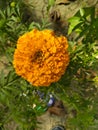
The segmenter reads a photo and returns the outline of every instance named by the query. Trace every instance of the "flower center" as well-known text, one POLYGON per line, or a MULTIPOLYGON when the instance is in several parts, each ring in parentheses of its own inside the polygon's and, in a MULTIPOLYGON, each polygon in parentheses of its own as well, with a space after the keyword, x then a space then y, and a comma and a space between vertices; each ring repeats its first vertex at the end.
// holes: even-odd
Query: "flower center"
POLYGON ((38 62, 38 63, 42 61, 43 56, 43 52, 40 50, 39 50, 36 52, 35 53, 32 59, 32 62, 38 62))

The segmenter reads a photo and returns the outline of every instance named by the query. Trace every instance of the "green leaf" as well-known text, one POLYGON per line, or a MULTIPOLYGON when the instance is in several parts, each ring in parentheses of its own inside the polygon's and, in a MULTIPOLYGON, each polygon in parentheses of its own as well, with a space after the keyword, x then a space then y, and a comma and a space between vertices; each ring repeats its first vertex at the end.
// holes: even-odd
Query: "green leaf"
POLYGON ((10 92, 8 92, 8 91, 4 89, 0 90, 4 93, 3 94, 7 96, 7 97, 11 97, 10 92))
POLYGON ((0 90, 0 102, 4 104, 6 100, 6 97, 4 93, 0 90))
POLYGON ((29 26, 29 30, 31 30, 35 28, 39 29, 40 31, 41 29, 41 25, 38 23, 32 22, 29 26))
POLYGON ((80 33, 78 37, 75 39, 77 40, 82 37, 86 35, 87 35, 87 34, 89 30, 89 26, 86 26, 80 33))
POLYGON ((48 11, 49 11, 50 8, 55 5, 55 0, 48 0, 47 12, 48 11))
POLYGON ((0 74, 0 83, 1 87, 3 87, 5 83, 5 75, 3 69, 0 74))
POLYGON ((55 0, 48 0, 48 5, 50 6, 54 6, 55 2, 55 0))
POLYGON ((12 14, 10 6, 7 6, 6 11, 5 9, 7 17, 10 17, 12 14))
POLYGON ((5 19, 1 19, 0 22, 0 29, 3 29, 5 27, 6 21, 5 19))
POLYGON ((85 11, 82 7, 80 10, 80 15, 83 16, 84 16, 85 12, 85 11))
POLYGON ((12 81, 13 77, 12 72, 10 71, 7 76, 6 79, 6 84, 7 84, 12 81))
POLYGON ((28 31, 29 29, 29 31, 33 29, 35 24, 33 21, 29 26, 28 31))
POLYGON ((95 19, 95 9, 94 5, 91 9, 91 21, 93 22, 95 19))
POLYGON ((94 27, 95 25, 95 29, 98 30, 98 17, 94 20, 93 25, 94 27))
POLYGON ((69 24, 70 23, 68 31, 68 35, 72 33, 73 30, 76 25, 82 22, 79 17, 74 16, 74 17, 68 19, 69 24))
POLYGON ((15 12, 17 16, 21 19, 21 15, 19 5, 18 3, 15 8, 15 12))
POLYGON ((80 22, 80 17, 74 16, 70 18, 69 17, 68 22, 75 24, 74 25, 80 22))
POLYGON ((51 23, 44 19, 42 19, 42 21, 41 30, 42 30, 50 26, 51 24, 51 23))
POLYGON ((1 16, 4 20, 6 17, 3 11, 1 9, 0 11, 0 18, 1 16))
POLYGON ((72 31, 74 31, 80 33, 82 30, 83 22, 78 23, 75 27, 74 27, 72 31))

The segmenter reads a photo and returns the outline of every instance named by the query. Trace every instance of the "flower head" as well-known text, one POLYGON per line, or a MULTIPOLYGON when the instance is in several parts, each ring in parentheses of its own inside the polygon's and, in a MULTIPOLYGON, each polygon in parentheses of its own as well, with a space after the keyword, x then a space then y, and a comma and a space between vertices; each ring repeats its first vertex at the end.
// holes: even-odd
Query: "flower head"
POLYGON ((17 74, 25 79, 35 86, 49 86, 51 83, 56 82, 59 80, 64 73, 69 63, 69 57, 67 49, 68 49, 68 43, 66 37, 62 36, 57 37, 53 31, 51 30, 46 30, 40 31, 36 29, 33 30, 21 36, 20 37, 17 42, 17 47, 15 51, 14 56, 13 64, 17 74))

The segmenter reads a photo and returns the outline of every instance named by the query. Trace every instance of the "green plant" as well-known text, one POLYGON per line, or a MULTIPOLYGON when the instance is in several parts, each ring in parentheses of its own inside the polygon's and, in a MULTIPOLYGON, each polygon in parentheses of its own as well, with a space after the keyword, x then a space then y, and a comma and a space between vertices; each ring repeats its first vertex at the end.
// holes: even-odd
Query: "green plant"
MULTIPOLYGON (((52 84, 48 87, 37 88, 33 86, 23 79, 15 74, 12 63, 13 59, 13 53, 15 49, 17 38, 22 34, 34 28, 38 28, 40 30, 44 29, 48 27, 50 23, 47 23, 47 20, 43 20, 41 25, 38 23, 31 21, 23 21, 23 13, 20 8, 20 3, 17 2, 12 4, 8 4, 6 9, 0 10, 0 56, 6 56, 8 60, 7 73, 3 73, 5 72, 1 70, 0 77, 0 129, 5 130, 5 125, 12 120, 13 120, 20 125, 16 129, 23 130, 34 130, 37 125, 36 117, 42 114, 46 111, 48 99, 47 94, 52 93, 54 97, 63 101, 66 106, 68 110, 68 117, 66 121, 66 127, 73 130, 79 129, 80 130, 88 130, 92 129, 95 130, 98 126, 98 116, 97 112, 98 106, 98 82, 97 78, 98 70, 97 72, 98 66, 98 46, 97 42, 98 38, 97 33, 98 35, 98 18, 95 14, 95 7, 92 7, 81 9, 76 13, 76 15, 69 19, 70 24, 68 34, 71 35, 74 30, 77 34, 74 39, 69 41, 70 64, 66 72, 58 82, 52 84), (37 90, 45 94, 42 101, 40 98, 36 93, 37 90)), ((49 8, 54 5, 53 1, 49 1, 49 8)))
POLYGON ((96 41, 94 40, 98 40, 98 34, 97 36, 98 32, 98 18, 96 13, 95 12, 95 6, 91 6, 93 7, 81 8, 75 15, 75 16, 69 19, 70 25, 68 34, 69 34, 73 31, 74 31, 78 34, 76 38, 76 40, 80 40, 78 39, 82 38, 83 43, 87 44, 88 43, 92 43, 96 41))
MULTIPOLYGON (((98 72, 96 74, 96 67, 97 59, 98 43, 97 45, 98 39, 97 33, 98 31, 98 18, 95 14, 95 7, 87 7, 89 8, 84 8, 79 10, 73 17, 69 19, 69 24, 70 22, 68 33, 70 36, 74 31, 76 34, 73 41, 69 41, 69 48, 70 52, 71 60, 69 68, 70 75, 71 77, 71 82, 68 83, 71 85, 70 95, 69 93, 67 96, 69 95, 68 100, 68 101, 71 105, 70 108, 71 106, 74 110, 75 118, 72 118, 72 117, 68 120, 71 122, 69 122, 71 129, 87 130, 91 128, 95 120, 95 118, 94 118, 97 113, 96 114, 95 106, 98 106, 98 104, 96 101, 96 96, 98 92, 98 88, 96 86, 93 81, 93 78, 96 77, 96 76, 98 72), (71 84, 72 81, 72 85, 71 84)), ((68 76, 69 74, 68 75, 65 76, 68 76)))
POLYGON ((55 5, 55 0, 48 0, 47 12, 48 10, 49 12, 49 9, 55 5))

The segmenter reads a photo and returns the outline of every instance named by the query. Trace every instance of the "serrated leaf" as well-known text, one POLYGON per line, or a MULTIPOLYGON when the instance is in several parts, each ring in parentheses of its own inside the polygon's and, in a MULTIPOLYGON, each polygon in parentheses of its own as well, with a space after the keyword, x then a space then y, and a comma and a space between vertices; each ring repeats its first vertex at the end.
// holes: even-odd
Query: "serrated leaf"
POLYGON ((29 30, 31 30, 35 28, 39 29, 40 31, 41 29, 41 27, 39 23, 32 22, 29 26, 29 30))
POLYGON ((21 17, 20 16, 20 11, 19 4, 16 4, 15 13, 16 11, 17 16, 21 17))
POLYGON ((7 17, 10 17, 11 13, 11 10, 9 6, 6 8, 6 13, 7 17))

